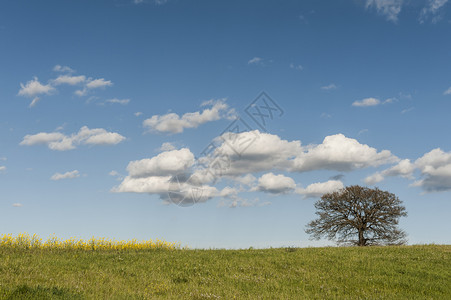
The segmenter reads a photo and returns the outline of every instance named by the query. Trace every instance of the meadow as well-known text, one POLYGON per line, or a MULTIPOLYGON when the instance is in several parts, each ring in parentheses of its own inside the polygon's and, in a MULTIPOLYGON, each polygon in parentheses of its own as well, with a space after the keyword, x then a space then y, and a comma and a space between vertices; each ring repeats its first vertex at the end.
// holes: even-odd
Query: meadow
POLYGON ((182 248, 177 244, 160 241, 115 241, 104 239, 92 239, 86 242, 75 239, 65 242, 53 237, 53 242, 44 242, 35 236, 35 243, 31 244, 32 237, 23 234, 20 241, 11 236, 0 237, 0 299, 451 299, 451 245, 432 245, 369 247, 286 248, 229 250, 193 250, 182 248))

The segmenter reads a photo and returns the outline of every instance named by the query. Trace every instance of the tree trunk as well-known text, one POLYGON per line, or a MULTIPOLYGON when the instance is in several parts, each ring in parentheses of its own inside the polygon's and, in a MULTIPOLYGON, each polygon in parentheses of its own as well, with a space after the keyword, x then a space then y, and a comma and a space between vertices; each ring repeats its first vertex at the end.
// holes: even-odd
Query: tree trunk
POLYGON ((359 239, 358 246, 365 246, 365 242, 366 242, 364 238, 364 234, 363 236, 364 231, 363 229, 359 229, 359 239))

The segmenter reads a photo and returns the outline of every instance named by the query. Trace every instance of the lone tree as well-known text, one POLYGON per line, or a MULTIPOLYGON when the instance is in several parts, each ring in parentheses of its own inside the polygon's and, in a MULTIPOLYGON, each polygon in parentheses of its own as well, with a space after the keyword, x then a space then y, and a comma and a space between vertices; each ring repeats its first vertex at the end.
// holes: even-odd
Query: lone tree
POLYGON ((311 235, 315 240, 325 236, 330 240, 338 239, 337 243, 344 244, 349 244, 361 246, 378 245, 400 245, 406 243, 406 233, 397 227, 399 218, 407 215, 405 208, 400 200, 392 193, 385 191, 355 185, 347 187, 335 192, 324 194, 315 204, 319 218, 310 222, 307 226, 306 232, 311 235))

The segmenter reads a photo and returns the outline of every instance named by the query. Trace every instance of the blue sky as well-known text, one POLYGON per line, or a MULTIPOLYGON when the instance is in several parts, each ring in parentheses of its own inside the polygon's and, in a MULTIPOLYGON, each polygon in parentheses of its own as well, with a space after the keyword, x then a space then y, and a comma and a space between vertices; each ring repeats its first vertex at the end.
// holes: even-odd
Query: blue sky
POLYGON ((321 194, 354 184, 373 186, 395 193, 404 203, 410 215, 399 224, 409 235, 409 243, 451 243, 449 235, 451 202, 451 122, 451 5, 447 0, 409 1, 398 0, 284 1, 249 1, 114 0, 108 1, 1 1, 0 6, 0 202, 0 232, 17 234, 25 231, 46 237, 53 233, 63 237, 161 238, 193 247, 224 247, 228 248, 326 245, 328 241, 310 241, 304 231, 305 225, 315 217, 313 204, 321 194), (275 109, 272 117, 251 119, 256 108, 269 116, 264 102, 275 109), (215 146, 207 157, 203 151, 212 141, 215 146), (180 207, 172 202, 182 201, 197 204, 180 207))

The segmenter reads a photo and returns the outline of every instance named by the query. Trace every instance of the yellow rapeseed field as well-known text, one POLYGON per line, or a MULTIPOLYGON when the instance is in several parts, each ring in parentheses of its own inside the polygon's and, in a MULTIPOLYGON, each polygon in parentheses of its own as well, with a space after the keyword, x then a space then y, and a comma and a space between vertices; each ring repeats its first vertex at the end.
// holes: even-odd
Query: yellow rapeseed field
POLYGON ((74 237, 64 240, 60 239, 55 236, 50 236, 45 242, 36 234, 31 235, 27 233, 21 233, 16 236, 9 234, 4 234, 0 235, 0 247, 5 247, 29 249, 68 249, 91 250, 135 250, 158 249, 162 249, 173 250, 181 248, 179 243, 169 242, 162 240, 138 240, 134 239, 130 240, 118 240, 100 237, 92 237, 89 241, 74 237))

